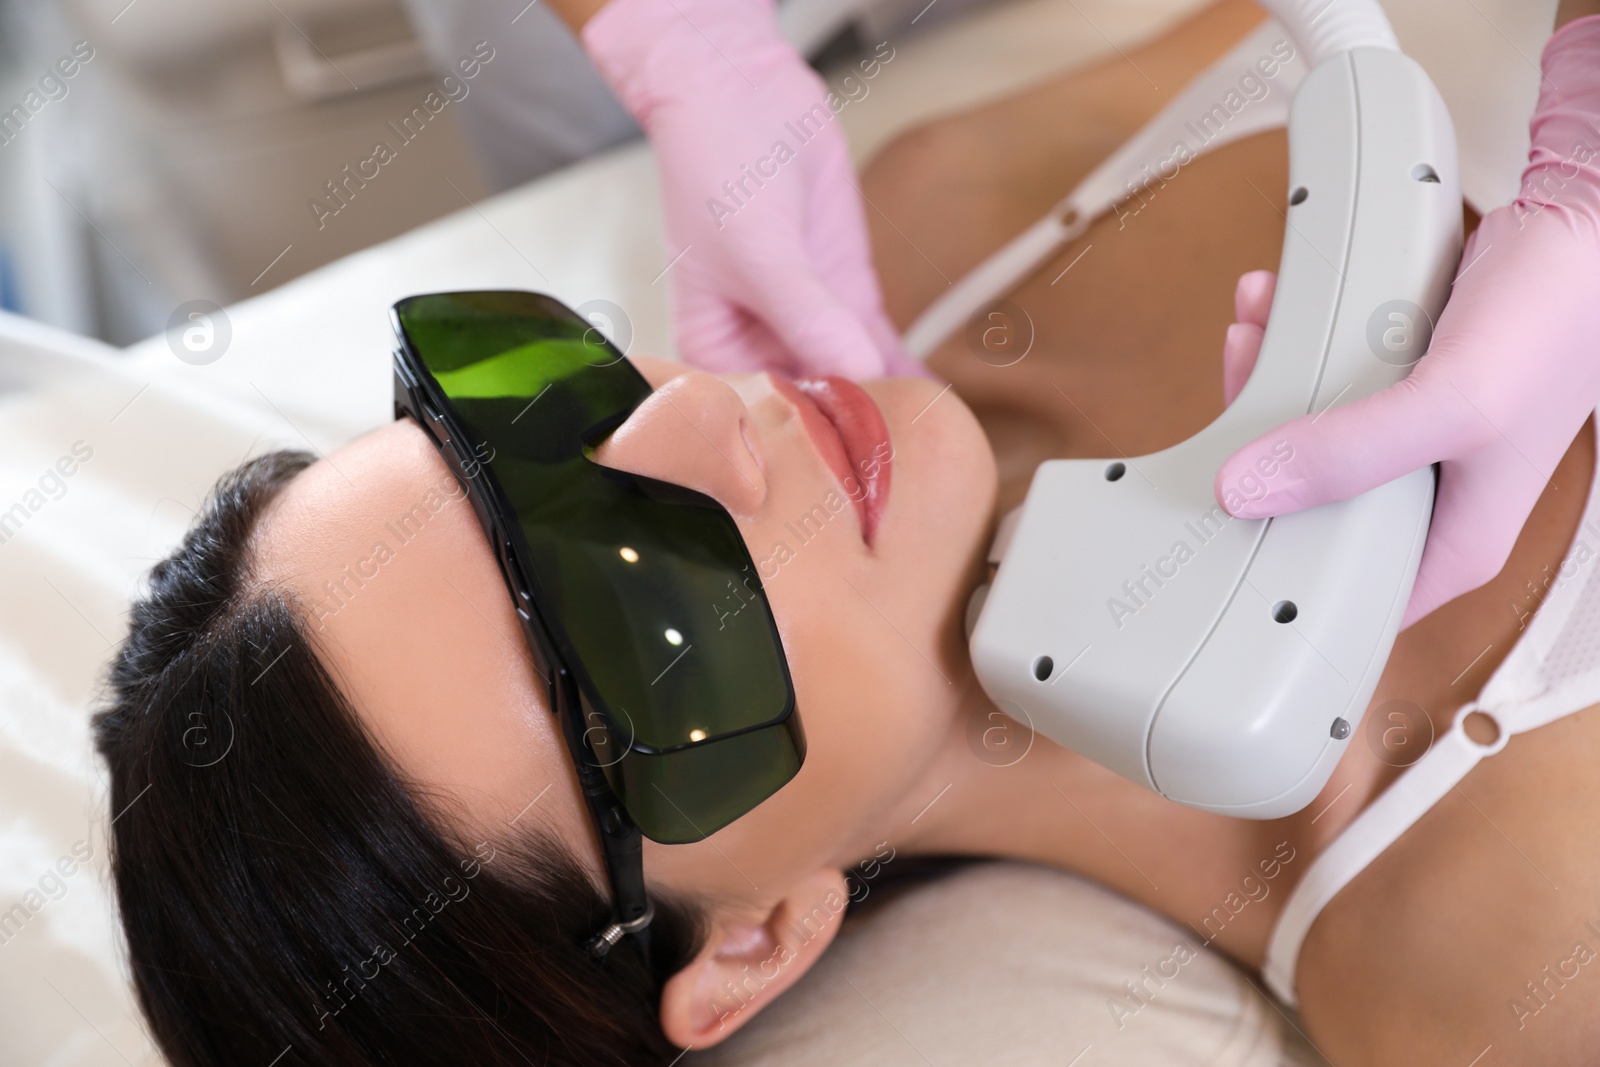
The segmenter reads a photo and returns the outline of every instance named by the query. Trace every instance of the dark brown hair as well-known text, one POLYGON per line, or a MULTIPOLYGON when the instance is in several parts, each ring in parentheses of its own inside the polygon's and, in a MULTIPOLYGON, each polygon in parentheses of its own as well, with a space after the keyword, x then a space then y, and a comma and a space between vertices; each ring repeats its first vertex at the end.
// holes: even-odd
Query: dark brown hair
POLYGON ((110 770, 112 869, 138 1001, 157 1042, 175 1067, 224 1064, 668 1064, 680 1053, 658 1028, 660 986, 694 957, 704 938, 701 911, 656 893, 651 968, 627 938, 600 963, 585 956, 580 942, 606 921, 610 907, 572 854, 547 835, 524 832, 515 840, 462 848, 435 829, 382 757, 314 651, 299 613, 282 593, 249 582, 249 541, 256 520, 286 482, 313 460, 304 452, 277 452, 252 460, 222 479, 178 550, 155 567, 110 669, 108 705, 94 717, 97 745, 110 770))

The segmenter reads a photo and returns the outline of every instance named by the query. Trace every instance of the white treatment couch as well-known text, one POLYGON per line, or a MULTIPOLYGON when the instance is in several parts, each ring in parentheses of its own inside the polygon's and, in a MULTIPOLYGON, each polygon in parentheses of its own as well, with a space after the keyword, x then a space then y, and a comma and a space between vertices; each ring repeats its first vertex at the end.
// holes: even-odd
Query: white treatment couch
MULTIPOLYGON (((86 722, 139 577, 178 540, 217 475, 249 456, 281 446, 329 450, 390 418, 388 305, 414 291, 482 287, 543 289, 574 305, 605 299, 626 310, 636 353, 671 354, 654 166, 646 148, 635 144, 475 206, 226 309, 229 346, 217 361, 200 366, 177 359, 163 335, 121 351, 8 316, 0 317, 0 516, 21 505, 26 515, 0 534, 0 1063, 88 1067, 162 1062, 144 1034, 125 978, 105 866, 106 821, 103 775, 91 753, 86 722)), ((916 1064, 1226 1065, 1272 1067, 1322 1062, 1252 979, 1214 954, 1202 953, 1130 1017, 1123 987, 1193 934, 1076 877, 1017 864, 981 864, 917 887, 851 921, 817 969, 729 1043, 684 1061, 709 1065, 916 1064)), ((1009 91, 1148 36, 1199 5, 1193 0, 1020 0, 902 44, 866 97, 840 113, 858 160, 912 122, 1009 91)), ((1537 56, 1542 34, 1518 31, 1508 9, 1524 0, 1478 0, 1462 24, 1481 54, 1537 56)), ((1473 141, 1505 175, 1527 142, 1514 120, 1531 106, 1530 71, 1504 96, 1512 133, 1473 141)), ((1412 52, 1462 50, 1461 38, 1434 39, 1426 19, 1395 17, 1412 52)), ((1466 58, 1455 65, 1456 91, 1435 73, 1453 101, 1483 94, 1466 58)), ((1504 130, 1472 105, 1471 124, 1504 130)))

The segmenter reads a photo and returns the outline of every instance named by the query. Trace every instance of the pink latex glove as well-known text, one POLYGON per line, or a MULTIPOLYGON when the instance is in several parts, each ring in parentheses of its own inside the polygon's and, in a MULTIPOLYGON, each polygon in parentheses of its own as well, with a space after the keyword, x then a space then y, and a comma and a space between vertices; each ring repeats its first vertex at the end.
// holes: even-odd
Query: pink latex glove
POLYGON ((824 83, 777 30, 773 0, 611 0, 583 26, 582 43, 620 100, 645 130, 656 153, 670 255, 681 256, 669 269, 675 300, 675 335, 680 357, 714 372, 768 369, 856 378, 928 373, 905 351, 884 311, 853 167, 824 83))
MULTIPOLYGON (((1293 420, 1243 446, 1223 463, 1214 485, 1220 504, 1223 486, 1236 484, 1265 446, 1287 440, 1294 451, 1261 497, 1243 503, 1233 515, 1257 519, 1351 497, 1424 465, 1441 464, 1432 525, 1403 626, 1408 626, 1446 602, 1487 582, 1502 569, 1535 502, 1573 439, 1600 401, 1600 15, 1569 22, 1545 45, 1541 96, 1531 124, 1532 146, 1518 199, 1489 213, 1466 246, 1453 289, 1426 352, 1406 379, 1372 396, 1293 420)), ((1236 394, 1257 359, 1275 278, 1266 271, 1241 277, 1236 303, 1238 316, 1225 345, 1225 379, 1236 394)))

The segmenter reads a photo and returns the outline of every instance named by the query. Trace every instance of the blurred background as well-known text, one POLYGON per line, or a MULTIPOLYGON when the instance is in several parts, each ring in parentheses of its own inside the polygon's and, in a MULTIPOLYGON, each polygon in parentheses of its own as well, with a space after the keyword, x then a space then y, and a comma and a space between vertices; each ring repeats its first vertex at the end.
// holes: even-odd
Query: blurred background
MULTIPOLYGON (((195 299, 226 305, 639 134, 564 28, 543 3, 513 0, 0 0, 0 308, 122 346, 162 331, 173 308, 195 299)), ((788 32, 819 65, 850 56, 858 41, 927 30, 984 0, 797 0, 783 4, 788 32)))

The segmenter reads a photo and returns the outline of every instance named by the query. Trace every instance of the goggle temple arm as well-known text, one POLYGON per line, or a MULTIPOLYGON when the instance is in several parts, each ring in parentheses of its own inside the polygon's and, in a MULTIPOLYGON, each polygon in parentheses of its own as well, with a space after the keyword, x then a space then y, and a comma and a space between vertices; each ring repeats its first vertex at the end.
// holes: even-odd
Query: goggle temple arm
MULTIPOLYGON (((584 798, 598 835, 613 895, 613 922, 586 941, 585 947, 591 956, 602 959, 623 936, 633 935, 648 967, 650 960, 649 925, 655 913, 645 888, 642 864, 642 833, 618 803, 585 737, 581 703, 573 676, 562 666, 550 677, 550 700, 560 720, 584 798)), ((433 437, 438 431, 427 416, 428 400, 407 365, 403 347, 394 351, 394 417, 411 417, 433 437)), ((558 662, 549 653, 549 641, 541 631, 538 643, 548 665, 558 662)), ((405 338, 397 313, 392 312, 398 337, 405 338)), ((451 467, 460 477, 459 462, 451 467)), ((454 456, 453 450, 445 455, 447 463, 454 456)))
POLYGON ((642 860, 642 834, 627 813, 621 808, 586 738, 582 718, 582 707, 572 675, 563 668, 557 668, 551 682, 552 696, 575 767, 583 797, 599 835, 602 852, 614 896, 612 923, 587 941, 585 947, 594 957, 603 957, 625 934, 634 936, 648 965, 650 955, 649 924, 655 913, 645 888, 642 860))

